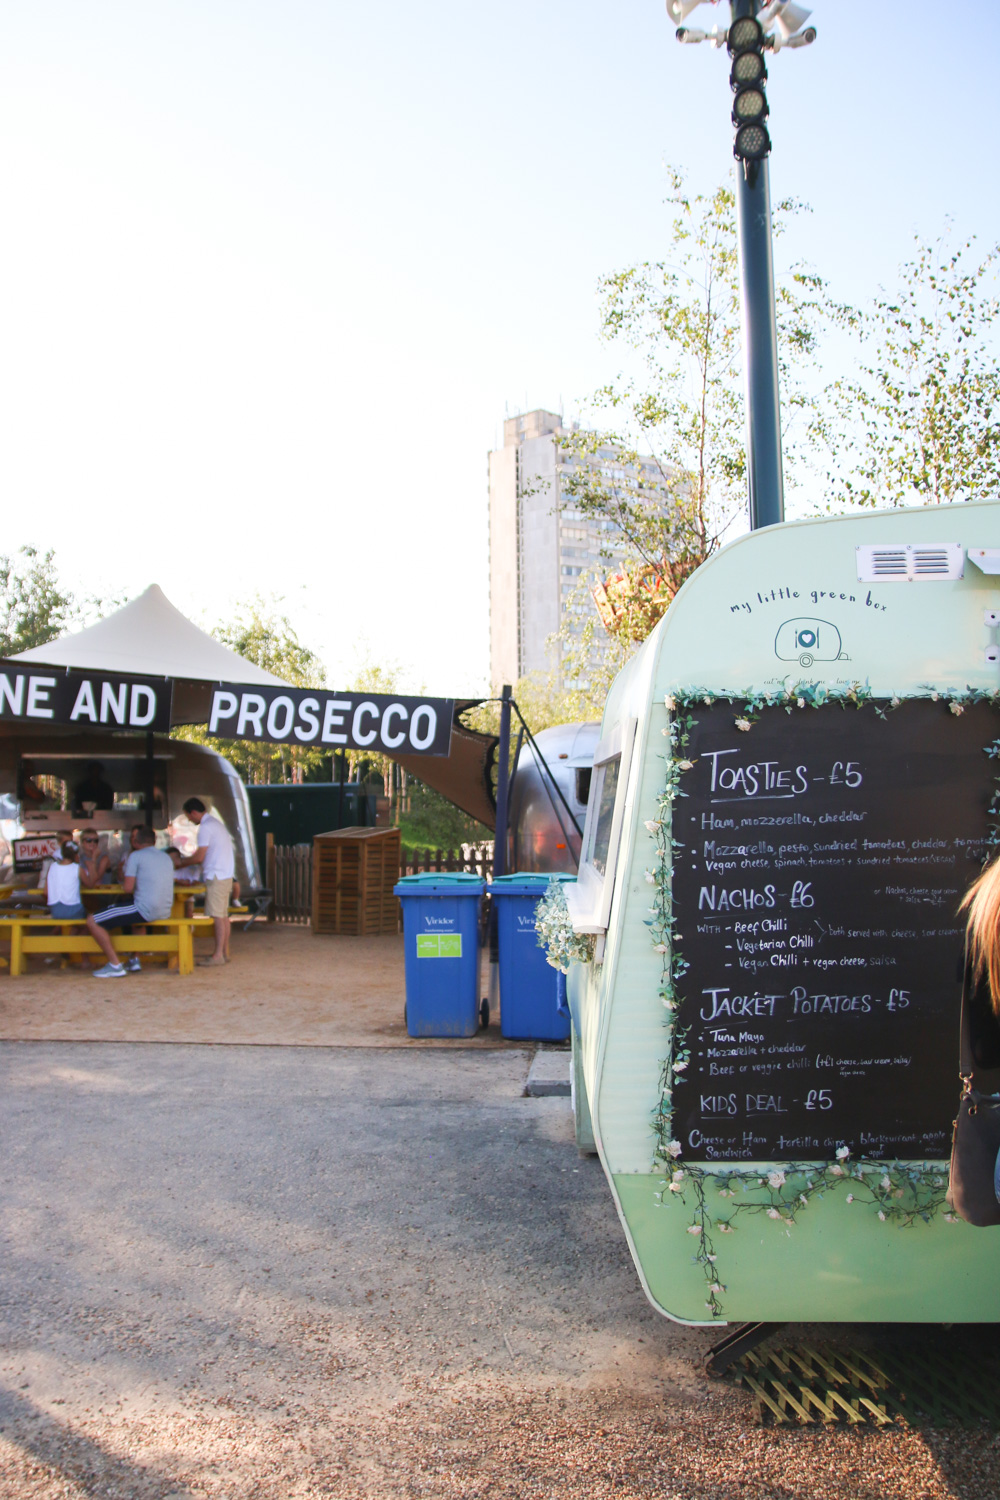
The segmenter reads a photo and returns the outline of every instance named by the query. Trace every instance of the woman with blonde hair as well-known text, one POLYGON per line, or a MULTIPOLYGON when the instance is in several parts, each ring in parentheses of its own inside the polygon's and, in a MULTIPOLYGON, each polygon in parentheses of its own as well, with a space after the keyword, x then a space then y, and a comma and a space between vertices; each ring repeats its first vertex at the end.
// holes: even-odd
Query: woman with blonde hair
POLYGON ((966 986, 965 999, 972 1056, 978 1068, 1000 1069, 1000 856, 990 862, 966 894, 958 910, 968 912, 966 928, 966 986))
POLYGON ((1000 1224, 1000 1054, 1000 858, 994 858, 968 891, 958 910, 968 910, 962 1008, 959 1070, 963 1085, 953 1141, 948 1200, 961 1217, 981 1227, 1000 1224), (991 1174, 993 1203, 990 1207, 985 1182, 991 1174))

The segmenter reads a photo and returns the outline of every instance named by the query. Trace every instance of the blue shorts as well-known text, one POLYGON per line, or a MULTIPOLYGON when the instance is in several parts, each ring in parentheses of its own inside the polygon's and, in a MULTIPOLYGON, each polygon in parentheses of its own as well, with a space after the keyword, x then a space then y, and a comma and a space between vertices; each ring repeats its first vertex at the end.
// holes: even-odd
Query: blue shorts
POLYGON ((58 920, 70 920, 81 919, 86 916, 86 911, 82 903, 73 904, 56 902, 50 905, 48 909, 51 916, 58 920))

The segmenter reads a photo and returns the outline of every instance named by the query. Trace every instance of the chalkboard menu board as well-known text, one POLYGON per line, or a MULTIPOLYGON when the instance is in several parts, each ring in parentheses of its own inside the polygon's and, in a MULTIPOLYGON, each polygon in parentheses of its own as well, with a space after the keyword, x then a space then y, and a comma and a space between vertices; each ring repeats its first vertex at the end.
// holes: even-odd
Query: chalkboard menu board
POLYGON ((981 866, 998 763, 984 753, 1000 734, 1000 713, 986 704, 970 706, 959 716, 929 701, 907 701, 880 717, 875 707, 767 708, 748 732, 736 729, 734 709, 726 702, 698 708, 686 754, 693 762, 674 807, 673 909, 688 969, 680 982, 679 1027, 686 1028, 691 1060, 674 1094, 674 1133, 691 1161, 829 1159, 842 1143, 856 1155, 934 1159, 947 1156, 958 1095, 958 1040, 962 923, 955 910, 981 866))

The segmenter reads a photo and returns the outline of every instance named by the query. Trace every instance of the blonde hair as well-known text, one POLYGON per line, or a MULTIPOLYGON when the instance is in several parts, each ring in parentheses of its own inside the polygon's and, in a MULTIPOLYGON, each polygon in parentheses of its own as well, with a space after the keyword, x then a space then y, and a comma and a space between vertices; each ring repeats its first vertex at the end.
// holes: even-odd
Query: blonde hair
POLYGON ((968 908, 967 933, 967 950, 974 978, 977 982, 986 976, 994 1011, 1000 1016, 1000 856, 989 864, 967 893, 959 908, 960 912, 968 908))

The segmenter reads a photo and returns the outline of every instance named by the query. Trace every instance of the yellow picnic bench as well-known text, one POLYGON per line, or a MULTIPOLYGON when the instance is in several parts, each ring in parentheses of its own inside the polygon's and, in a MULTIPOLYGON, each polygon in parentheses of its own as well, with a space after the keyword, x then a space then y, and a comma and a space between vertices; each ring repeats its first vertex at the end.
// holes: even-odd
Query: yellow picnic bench
MULTIPOLYGON (((66 955, 97 954, 101 952, 95 940, 88 934, 84 919, 61 920, 26 909, 0 913, 0 940, 7 936, 10 942, 10 978, 20 977, 25 972, 25 959, 28 954, 66 955)), ((166 954, 169 968, 176 965, 178 973, 187 975, 193 972, 194 960, 193 939, 196 933, 213 934, 214 921, 202 913, 189 917, 175 911, 170 917, 143 923, 146 933, 129 935, 113 929, 110 934, 116 953, 166 954)), ((230 907, 230 921, 237 923, 250 921, 251 915, 247 907, 230 907)), ((0 967, 6 964, 0 955, 0 967)))
MULTIPOLYGON (((24 972, 25 958, 30 954, 100 954, 101 950, 87 931, 84 920, 60 921, 49 916, 13 912, 0 914, 0 936, 8 936, 10 943, 10 978, 20 977, 24 972)), ((176 956, 177 971, 183 975, 191 974, 194 968, 193 941, 194 929, 204 927, 207 918, 171 917, 145 923, 146 933, 129 935, 116 931, 110 934, 116 953, 165 953, 169 960, 176 956)))

